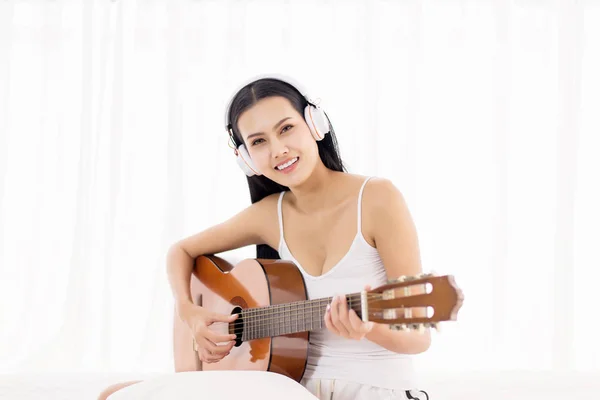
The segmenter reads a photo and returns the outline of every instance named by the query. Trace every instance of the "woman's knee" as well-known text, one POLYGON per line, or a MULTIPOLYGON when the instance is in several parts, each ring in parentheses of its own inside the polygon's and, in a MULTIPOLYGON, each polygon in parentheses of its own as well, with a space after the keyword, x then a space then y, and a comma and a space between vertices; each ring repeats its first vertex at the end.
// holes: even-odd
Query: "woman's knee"
POLYGON ((131 381, 114 384, 108 387, 101 392, 97 400, 107 400, 110 395, 118 391, 119 390, 131 385, 141 382, 141 381, 137 380, 139 381, 131 381))

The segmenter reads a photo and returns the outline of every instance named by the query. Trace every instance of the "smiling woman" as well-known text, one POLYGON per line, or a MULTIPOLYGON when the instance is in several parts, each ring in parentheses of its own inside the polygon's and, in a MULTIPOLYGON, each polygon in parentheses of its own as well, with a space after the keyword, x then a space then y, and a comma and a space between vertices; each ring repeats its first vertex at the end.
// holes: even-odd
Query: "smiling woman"
MULTIPOLYGON (((331 171, 346 172, 340 155, 335 132, 325 112, 310 101, 305 90, 296 82, 290 84, 293 80, 288 77, 269 75, 261 78, 257 77, 237 91, 226 108, 225 123, 227 131, 236 149, 237 161, 248 176, 248 182, 252 203, 256 203, 269 195, 289 189, 290 183, 288 179, 281 182, 273 177, 270 170, 290 161, 295 157, 304 164, 316 163, 318 158, 325 168, 331 171), (284 154, 284 159, 279 155, 275 158, 278 165, 272 165, 275 161, 267 159, 274 146, 284 145, 275 150, 289 152, 288 143, 297 154, 284 154), (306 146, 306 153, 301 155, 297 151, 306 146), (267 172, 263 174, 261 168, 266 168, 267 172), (244 136, 242 132, 249 132, 244 136)), ((257 248, 257 257, 279 258, 277 251, 267 245, 259 244, 257 248)), ((305 176, 290 176, 290 179, 302 180, 305 176)), ((298 166, 282 172, 293 172, 298 166)))
MULTIPOLYGON (((390 279, 421 274, 421 266, 416 229, 401 192, 387 179, 350 174, 346 172, 339 153, 333 128, 325 112, 313 102, 299 85, 288 78, 268 76, 253 79, 235 93, 226 109, 226 130, 234 147, 238 164, 247 176, 252 205, 226 221, 173 244, 168 255, 168 273, 180 320, 189 328, 197 356, 204 369, 214 369, 210 366, 223 360, 223 365, 235 358, 228 354, 239 351, 236 334, 213 333, 209 327, 216 322, 233 323, 239 315, 220 314, 193 301, 190 289, 190 281, 194 263, 199 257, 249 245, 257 245, 257 258, 292 261, 303 281, 308 299, 328 298, 332 301, 322 304, 317 322, 311 326, 306 365, 299 382, 316 396, 337 399, 426 399, 427 393, 416 390, 411 354, 425 352, 430 344, 430 332, 426 329, 422 332, 390 330, 388 324, 373 322, 360 317, 344 294, 356 292, 368 293, 369 288, 386 285, 390 279)), ((421 308, 413 308, 413 317, 425 317, 421 308)), ((208 267, 196 264, 203 271, 208 267)))

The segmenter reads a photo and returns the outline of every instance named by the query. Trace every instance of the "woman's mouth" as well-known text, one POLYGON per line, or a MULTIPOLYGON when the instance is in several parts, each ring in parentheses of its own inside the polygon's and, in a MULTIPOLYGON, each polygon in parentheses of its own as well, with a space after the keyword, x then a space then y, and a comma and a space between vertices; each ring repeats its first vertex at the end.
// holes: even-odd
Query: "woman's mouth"
POLYGON ((284 163, 279 165, 274 168, 277 170, 283 173, 289 173, 293 171, 296 167, 298 163, 300 157, 296 157, 284 163))

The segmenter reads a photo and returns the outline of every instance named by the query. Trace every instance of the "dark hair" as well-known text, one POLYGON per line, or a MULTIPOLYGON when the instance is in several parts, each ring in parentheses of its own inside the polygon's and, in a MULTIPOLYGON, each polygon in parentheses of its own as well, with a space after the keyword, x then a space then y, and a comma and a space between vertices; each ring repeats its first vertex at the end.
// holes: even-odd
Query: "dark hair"
MULTIPOLYGON (((273 78, 263 78, 250 83, 239 90, 233 99, 227 117, 233 132, 233 139, 237 148, 244 142, 238 128, 238 120, 241 114, 261 100, 268 97, 279 96, 286 98, 302 117, 305 108, 310 103, 292 84, 273 78)), ((330 132, 321 140, 317 144, 320 158, 326 167, 334 171, 346 172, 340 156, 337 142, 333 128, 329 121, 330 132)), ((263 176, 247 177, 252 204, 255 203, 272 194, 290 190, 289 188, 281 185, 263 176)), ((267 245, 257 245, 257 258, 280 259, 279 252, 267 245)))

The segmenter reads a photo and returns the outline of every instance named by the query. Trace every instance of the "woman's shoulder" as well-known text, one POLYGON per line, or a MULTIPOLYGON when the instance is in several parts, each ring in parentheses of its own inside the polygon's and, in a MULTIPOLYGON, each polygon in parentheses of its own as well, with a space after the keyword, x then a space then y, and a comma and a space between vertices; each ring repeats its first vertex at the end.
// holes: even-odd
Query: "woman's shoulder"
POLYGON ((371 176, 365 186, 363 196, 363 203, 370 209, 385 209, 399 202, 403 202, 404 198, 402 192, 394 182, 388 178, 376 176, 371 176))
POLYGON ((343 187, 342 192, 350 196, 362 188, 363 192, 361 201, 363 205, 363 209, 379 208, 387 206, 398 201, 402 198, 402 194, 398 187, 388 178, 377 176, 372 176, 344 173, 338 176, 342 181, 341 187, 343 187))
POLYGON ((397 185, 391 180, 384 177, 372 176, 364 186, 362 201, 362 209, 366 220, 375 221, 374 225, 387 219, 391 213, 405 212, 407 207, 404 195, 397 185))
POLYGON ((404 197, 401 191, 392 180, 384 177, 376 176, 369 176, 354 174, 346 174, 345 181, 347 188, 346 193, 350 194, 355 193, 362 188, 361 206, 363 213, 370 217, 385 217, 386 212, 403 207, 404 205, 404 197))
POLYGON ((398 188, 390 179, 383 177, 371 175, 372 176, 346 173, 346 177, 348 185, 357 185, 362 186, 364 183, 364 196, 373 197, 377 199, 381 196, 385 197, 381 200, 389 199, 390 197, 397 196, 400 192, 398 188))
POLYGON ((370 244, 374 245, 379 237, 392 234, 390 230, 398 229, 403 225, 408 214, 408 209, 402 193, 392 180, 382 177, 372 176, 364 186, 361 208, 362 212, 362 225, 363 235, 370 244))

